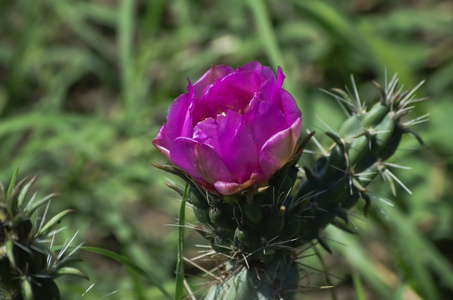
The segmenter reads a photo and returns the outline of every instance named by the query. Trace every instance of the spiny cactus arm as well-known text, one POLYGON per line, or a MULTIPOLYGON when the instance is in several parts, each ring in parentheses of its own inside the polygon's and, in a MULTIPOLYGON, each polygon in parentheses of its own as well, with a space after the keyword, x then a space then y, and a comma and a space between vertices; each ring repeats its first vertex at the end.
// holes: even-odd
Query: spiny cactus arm
MULTIPOLYGON (((365 213, 371 202, 366 189, 370 182, 379 174, 389 182, 393 193, 395 189, 392 181, 397 181, 408 190, 387 168, 393 165, 385 162, 394 155, 400 144, 403 135, 407 133, 414 134, 406 127, 426 120, 426 115, 407 122, 402 122, 402 117, 408 114, 415 104, 426 100, 426 98, 416 99, 413 94, 419 86, 404 92, 396 87, 398 80, 395 75, 385 88, 378 86, 381 90, 380 102, 375 103, 368 112, 363 104, 361 104, 357 96, 353 97, 349 93, 335 91, 343 97, 341 103, 346 103, 350 111, 350 116, 343 124, 337 133, 327 132, 326 134, 334 143, 331 148, 329 156, 320 158, 316 163, 318 172, 313 174, 312 172, 308 173, 304 182, 296 194, 296 199, 309 198, 309 200, 299 204, 295 211, 301 211, 300 216, 304 219, 301 239, 307 241, 313 238, 319 238, 319 232, 326 226, 331 223, 343 229, 347 228, 338 221, 338 217, 348 224, 347 211, 360 199, 366 200, 365 213)), ((328 250, 326 244, 320 243, 328 250)), ((421 139, 417 139, 422 143, 421 139)))
POLYGON ((56 226, 71 210, 64 211, 56 215, 46 222, 47 214, 51 199, 55 194, 47 195, 39 200, 35 194, 27 201, 27 193, 37 177, 23 179, 16 184, 17 170, 13 175, 7 192, 0 186, 2 190, 0 198, 0 299, 23 299, 27 300, 40 299, 60 299, 60 293, 54 279, 64 275, 69 275, 89 279, 82 271, 72 266, 74 262, 79 261, 73 255, 81 245, 67 252, 73 240, 59 248, 46 245, 52 240, 57 231, 56 226), (45 212, 39 223, 34 216, 38 208, 46 206, 45 212))

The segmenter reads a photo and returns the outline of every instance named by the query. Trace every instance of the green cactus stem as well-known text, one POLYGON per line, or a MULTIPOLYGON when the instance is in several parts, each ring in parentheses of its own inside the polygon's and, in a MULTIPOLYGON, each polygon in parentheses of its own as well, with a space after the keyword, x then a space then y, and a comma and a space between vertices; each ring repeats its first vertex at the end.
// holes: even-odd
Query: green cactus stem
POLYGON ((293 258, 285 257, 276 262, 265 264, 251 268, 239 263, 232 261, 227 262, 226 271, 228 274, 225 279, 211 286, 204 300, 230 300, 245 299, 256 300, 279 299, 290 299, 294 297, 298 288, 299 278, 299 271, 293 258))
MULTIPOLYGON (((349 117, 342 125, 337 133, 326 132, 326 135, 332 139, 334 143, 331 148, 329 155, 322 157, 316 162, 317 172, 308 177, 295 194, 295 199, 309 197, 309 201, 301 203, 294 208, 303 220, 304 231, 299 237, 301 242, 307 242, 314 238, 319 238, 319 233, 323 228, 332 223, 344 229, 348 223, 347 210, 354 206, 360 198, 366 200, 365 215, 370 203, 370 198, 366 192, 366 188, 378 174, 387 179, 393 184, 393 179, 385 161, 392 157, 398 148, 403 135, 408 133, 416 136, 418 141, 422 143, 420 137, 407 127, 415 122, 413 121, 402 123, 402 117, 408 114, 415 103, 421 102, 426 99, 414 99, 414 91, 420 86, 408 91, 397 90, 398 79, 395 75, 385 88, 376 84, 381 91, 381 99, 367 111, 356 93, 355 97, 337 90, 339 96, 332 94, 346 104, 349 111, 349 117)), ((426 115, 421 118, 415 119, 417 123, 426 119, 426 115)))

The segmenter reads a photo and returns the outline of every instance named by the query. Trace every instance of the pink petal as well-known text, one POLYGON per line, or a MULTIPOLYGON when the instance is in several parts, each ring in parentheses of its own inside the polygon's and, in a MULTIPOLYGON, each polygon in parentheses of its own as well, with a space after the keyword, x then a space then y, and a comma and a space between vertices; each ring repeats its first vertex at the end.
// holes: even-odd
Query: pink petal
POLYGON ((228 155, 224 160, 227 164, 239 183, 244 182, 249 179, 251 175, 255 170, 260 168, 260 152, 264 144, 275 134, 287 128, 285 119, 282 113, 271 103, 264 101, 260 101, 258 94, 257 97, 253 99, 249 109, 243 117, 240 125, 235 135, 232 140, 228 155))
POLYGON ((301 113, 298 107, 296 102, 289 92, 281 88, 285 77, 279 68, 277 78, 277 82, 272 82, 270 81, 263 85, 262 90, 262 97, 268 101, 272 103, 284 114, 287 121, 286 124, 288 127, 301 117, 301 113))
POLYGON ((239 71, 253 71, 257 73, 261 79, 263 83, 267 81, 273 81, 275 80, 275 76, 273 72, 270 68, 266 66, 262 66, 259 62, 255 61, 248 63, 241 66, 236 69, 239 71))
POLYGON ((242 114, 246 111, 251 100, 256 92, 258 92, 261 84, 261 79, 256 72, 247 72, 234 72, 229 74, 223 78, 218 80, 208 89, 205 92, 201 98, 196 100, 193 112, 193 127, 197 123, 209 117, 214 118, 219 114, 228 110, 232 110, 242 114))
POLYGON ((284 79, 286 78, 282 71, 281 67, 278 67, 277 74, 277 85, 281 88, 283 84, 284 79))
POLYGON ((231 195, 239 192, 249 187, 258 182, 265 180, 265 178, 264 174, 260 173, 252 173, 250 179, 243 183, 242 183, 219 181, 214 184, 214 186, 219 193, 223 195, 231 195))
POLYGON ((213 66, 193 85, 195 99, 196 98, 200 98, 204 92, 204 91, 207 87, 215 82, 215 81, 224 77, 228 74, 234 71, 234 69, 228 66, 224 65, 219 65, 217 66, 213 66))
POLYGON ((229 182, 219 181, 214 184, 215 189, 221 194, 224 195, 231 195, 236 193, 250 186, 249 182, 246 182, 241 184, 233 182, 229 182))
POLYGON ((170 152, 171 161, 190 175, 196 179, 205 182, 209 184, 213 184, 218 181, 231 181, 232 177, 231 173, 227 166, 211 146, 200 143, 192 139, 183 137, 174 140, 171 147, 170 152))
POLYGON ((284 114, 287 121, 287 125, 289 126, 294 123, 297 119, 301 118, 302 114, 299 108, 298 107, 296 102, 289 92, 281 88, 277 96, 272 100, 276 101, 274 102, 280 109, 284 114))
POLYGON ((264 145, 261 151, 260 156, 260 161, 261 171, 269 177, 273 175, 273 174, 287 163, 294 153, 300 132, 301 121, 300 117, 291 127, 276 134, 269 139, 264 145))
POLYGON ((228 158, 228 150, 230 147, 231 142, 240 123, 242 116, 236 112, 229 110, 226 113, 218 115, 216 119, 208 118, 198 123, 194 129, 193 139, 197 140, 198 142, 212 146, 224 161, 228 158))
MULTIPOLYGON (((167 116, 167 121, 164 134, 163 135, 167 136, 171 141, 178 137, 185 136, 191 136, 192 132, 192 126, 190 110, 193 104, 193 95, 190 93, 186 93, 181 95, 180 95, 170 107, 167 116)), ((188 89, 192 89, 191 88, 190 82, 188 89)))
POLYGON ((165 131, 166 125, 164 124, 159 130, 156 137, 152 142, 153 145, 169 160, 170 160, 170 151, 169 151, 171 143, 170 139, 165 135, 165 131))

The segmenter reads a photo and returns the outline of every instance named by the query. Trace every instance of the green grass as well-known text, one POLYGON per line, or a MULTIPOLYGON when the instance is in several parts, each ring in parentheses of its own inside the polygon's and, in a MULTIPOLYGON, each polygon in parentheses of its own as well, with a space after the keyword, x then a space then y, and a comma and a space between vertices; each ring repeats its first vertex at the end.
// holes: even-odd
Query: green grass
MULTIPOLYGON (((165 225, 175 224, 180 210, 180 197, 164 186, 166 174, 152 167, 150 162, 165 163, 164 159, 151 144, 171 102, 185 90, 187 75, 193 82, 213 64, 226 64, 235 66, 256 60, 273 67, 282 66, 286 76, 285 87, 293 93, 302 109, 304 129, 317 130, 317 138, 326 144, 321 132, 326 129, 320 118, 335 128, 344 117, 335 102, 319 90, 348 85, 352 73, 361 93, 370 98, 376 96, 369 81, 376 79, 382 83, 386 71, 390 75, 396 72, 407 89, 423 79, 427 80, 417 94, 430 97, 430 101, 417 107, 417 114, 431 113, 430 122, 413 127, 424 137, 429 148, 421 149, 413 138, 404 140, 404 149, 398 152, 393 162, 412 167, 412 170, 396 170, 397 174, 414 193, 409 195, 399 188, 397 197, 390 196, 387 185, 378 183, 372 186, 373 204, 370 216, 365 219, 359 209, 354 220, 362 235, 345 237, 328 231, 333 241, 348 245, 333 247, 341 259, 322 253, 331 274, 342 279, 334 281, 338 298, 357 288, 357 298, 397 296, 411 291, 427 299, 443 299, 451 297, 453 288, 451 248, 453 244, 453 188, 453 141, 451 134, 453 71, 452 7, 449 1, 365 1, 302 1, 230 0, 150 1, 128 0, 122 1, 18 0, 0 2, 0 175, 2 182, 8 182, 16 167, 20 168, 19 177, 39 173, 36 187, 42 195, 53 192, 61 194, 51 203, 54 212, 75 208, 75 212, 62 221, 68 228, 60 234, 62 241, 79 230, 78 239, 90 247, 100 247, 118 254, 158 279, 160 285, 118 263, 84 251, 80 254, 85 260, 81 268, 89 274, 91 281, 61 281, 65 299, 78 299, 91 284, 96 283, 81 299, 98 299, 117 290, 106 299, 165 299, 160 287, 173 296, 176 280, 178 228, 165 225), (395 207, 387 207, 378 198, 390 199, 395 207)), ((195 243, 201 243, 196 233, 185 230, 184 256, 197 256, 195 243)), ((194 291, 200 288, 200 273, 185 265, 186 278, 194 291)), ((331 291, 307 288, 302 295, 306 300, 331 291)), ((327 285, 325 277, 314 274, 309 284, 313 287, 327 285)), ((321 269, 317 258, 306 258, 303 263, 321 269)), ((195 223, 192 213, 187 209, 185 222, 195 223)), ((307 153, 300 164, 312 159, 307 153)))

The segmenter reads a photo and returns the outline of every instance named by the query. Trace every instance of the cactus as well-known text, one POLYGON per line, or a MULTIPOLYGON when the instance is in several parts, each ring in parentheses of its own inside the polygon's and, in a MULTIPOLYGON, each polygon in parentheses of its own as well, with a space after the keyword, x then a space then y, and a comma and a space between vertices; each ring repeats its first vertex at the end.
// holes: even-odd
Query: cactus
POLYGON ((87 278, 85 274, 71 265, 79 260, 73 255, 79 247, 72 249, 68 254, 68 248, 71 242, 59 247, 52 247, 55 233, 59 231, 54 228, 71 210, 62 211, 46 222, 46 216, 53 193, 38 200, 35 194, 28 202, 26 199, 28 191, 36 179, 36 176, 30 179, 25 178, 16 185, 17 170, 16 171, 6 192, 0 181, 0 298, 5 300, 60 299, 60 292, 54 280, 58 277, 65 275, 70 275, 87 278), (36 213, 40 207, 47 207, 43 217, 37 217, 36 213))
MULTIPOLYGON (((209 192, 197 185, 178 167, 154 165, 179 176, 189 183, 189 201, 199 222, 204 225, 197 230, 210 242, 213 252, 226 258, 225 269, 227 275, 213 284, 204 299, 292 299, 298 288, 299 278, 296 261, 300 249, 311 246, 314 239, 330 253, 329 245, 319 235, 325 227, 332 224, 346 231, 351 231, 348 227, 348 211, 361 199, 365 200, 365 215, 372 199, 367 194, 366 186, 380 173, 391 185, 394 191, 393 183, 396 178, 387 168, 392 165, 385 162, 395 153, 404 134, 408 133, 413 135, 421 142, 421 138, 407 127, 425 120, 425 116, 404 123, 401 118, 409 113, 414 104, 425 99, 414 99, 414 92, 420 85, 408 91, 403 91, 397 87, 398 79, 395 75, 384 88, 376 83, 381 92, 380 99, 368 110, 360 100, 354 84, 354 94, 335 89, 328 93, 333 96, 340 102, 348 116, 338 132, 324 132, 334 143, 311 167, 305 165, 302 170, 297 165, 304 148, 315 132, 309 133, 302 142, 293 158, 267 182, 240 192, 234 195, 220 196, 209 192)), ((182 195, 181 189, 171 186, 182 195)))

